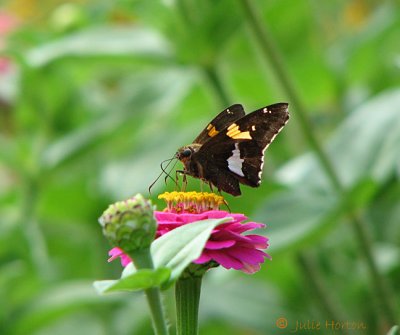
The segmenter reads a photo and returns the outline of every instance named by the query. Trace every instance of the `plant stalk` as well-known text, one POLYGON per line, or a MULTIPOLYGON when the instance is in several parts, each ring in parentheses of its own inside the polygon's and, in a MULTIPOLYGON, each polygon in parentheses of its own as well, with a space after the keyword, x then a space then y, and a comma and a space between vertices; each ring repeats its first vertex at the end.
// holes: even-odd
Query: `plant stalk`
POLYGON ((175 291, 177 326, 177 335, 198 335, 198 316, 202 277, 197 276, 195 277, 188 277, 179 279, 176 284, 175 291))
POLYGON ((46 280, 52 277, 52 272, 50 264, 46 242, 45 238, 36 217, 36 207, 38 200, 38 184, 35 177, 27 176, 25 182, 25 188, 23 192, 23 199, 21 209, 21 227, 28 244, 31 258, 36 270, 40 276, 46 280))
POLYGON ((216 95, 219 100, 221 105, 225 108, 231 105, 231 100, 223 84, 215 66, 209 66, 207 67, 203 67, 203 70, 213 89, 216 94, 216 95))
MULTIPOLYGON (((153 328, 156 335, 168 335, 168 329, 166 324, 166 320, 162 303, 161 298, 161 293, 159 287, 154 287, 144 290, 146 297, 151 312, 153 328)), ((134 263, 137 269, 154 269, 154 267, 149 247, 136 252, 130 256, 134 261, 134 263)))

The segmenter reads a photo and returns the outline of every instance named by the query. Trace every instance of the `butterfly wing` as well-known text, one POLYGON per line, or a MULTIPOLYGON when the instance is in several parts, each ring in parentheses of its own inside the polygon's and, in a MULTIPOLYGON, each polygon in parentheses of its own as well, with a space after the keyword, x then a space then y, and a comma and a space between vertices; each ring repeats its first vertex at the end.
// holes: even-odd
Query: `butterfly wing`
POLYGON ((220 132, 203 144, 199 151, 193 154, 192 160, 201 163, 204 176, 204 179, 208 180, 221 190, 234 195, 240 195, 239 182, 256 188, 261 182, 261 177, 264 160, 264 152, 270 143, 271 143, 287 122, 289 118, 287 103, 277 103, 260 109, 248 114, 229 125, 225 130, 220 132))
POLYGON ((217 135, 223 130, 231 124, 245 115, 245 113, 242 105, 238 104, 234 104, 224 110, 214 118, 192 143, 203 144, 213 137, 217 135))

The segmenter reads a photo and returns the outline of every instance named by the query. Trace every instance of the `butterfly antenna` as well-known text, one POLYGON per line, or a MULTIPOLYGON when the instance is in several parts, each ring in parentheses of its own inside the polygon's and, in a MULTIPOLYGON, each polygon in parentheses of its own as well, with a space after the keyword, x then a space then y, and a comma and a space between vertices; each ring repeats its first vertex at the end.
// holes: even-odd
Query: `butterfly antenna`
MULTIPOLYGON (((148 190, 151 195, 151 189, 160 178, 163 174, 167 174, 167 176, 171 176, 166 172, 166 170, 172 161, 172 160, 176 158, 175 156, 173 157, 165 160, 160 163, 160 167, 162 171, 160 174, 149 187, 148 190), (164 169, 163 164, 166 162, 168 162, 167 166, 164 169)), ((176 164, 175 162, 174 166, 176 164)), ((172 176, 171 178, 173 179, 172 176)))
MULTIPOLYGON (((171 175, 171 173, 174 169, 178 161, 179 160, 175 160, 175 161, 168 173, 165 171, 169 164, 168 164, 164 170, 166 175, 165 178, 165 182, 167 185, 167 179, 169 178, 174 182, 175 186, 177 183, 176 179, 174 179, 171 175)), ((176 158, 175 156, 174 158, 176 158)))

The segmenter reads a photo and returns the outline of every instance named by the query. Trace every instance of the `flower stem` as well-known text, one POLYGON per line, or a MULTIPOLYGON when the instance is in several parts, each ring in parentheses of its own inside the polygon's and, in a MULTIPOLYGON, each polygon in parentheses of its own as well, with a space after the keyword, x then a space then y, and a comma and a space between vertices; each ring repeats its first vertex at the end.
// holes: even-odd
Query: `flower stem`
POLYGON ((177 321, 177 335, 198 335, 198 315, 202 276, 196 276, 194 277, 188 277, 179 279, 176 284, 175 291, 177 321))
POLYGON ((203 66, 203 70, 213 89, 222 106, 226 107, 230 105, 231 103, 229 96, 217 72, 217 70, 215 66, 203 66))
MULTIPOLYGON (((346 191, 341 182, 335 170, 333 165, 314 134, 306 109, 286 69, 283 59, 275 45, 259 15, 259 13, 251 0, 240 0, 243 8, 243 12, 260 48, 268 62, 272 65, 272 69, 276 71, 276 76, 287 93, 296 109, 296 114, 304 136, 315 154, 333 187, 339 196, 344 196, 346 191)), ((382 314, 390 324, 396 324, 396 319, 393 304, 386 281, 379 272, 371 248, 371 237, 366 225, 362 220, 359 215, 350 208, 348 215, 362 252, 366 260, 372 281, 382 308, 382 314)))
MULTIPOLYGON (((160 288, 155 287, 144 290, 146 297, 150 310, 152 318, 153 327, 156 335, 168 335, 168 329, 166 325, 166 321, 162 304, 161 297, 160 288)), ((154 267, 149 247, 140 251, 136 251, 133 255, 129 255, 134 261, 135 265, 137 269, 153 269, 154 267)))

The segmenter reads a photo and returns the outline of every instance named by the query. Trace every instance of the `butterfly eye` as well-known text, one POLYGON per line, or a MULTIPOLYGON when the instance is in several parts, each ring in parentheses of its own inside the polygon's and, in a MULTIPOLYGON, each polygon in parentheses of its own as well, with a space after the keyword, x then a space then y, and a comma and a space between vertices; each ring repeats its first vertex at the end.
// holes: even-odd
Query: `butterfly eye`
POLYGON ((181 154, 182 157, 187 157, 191 156, 192 152, 188 147, 187 149, 183 150, 181 154))

